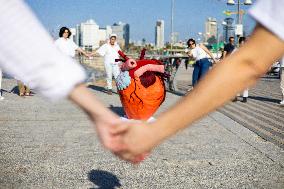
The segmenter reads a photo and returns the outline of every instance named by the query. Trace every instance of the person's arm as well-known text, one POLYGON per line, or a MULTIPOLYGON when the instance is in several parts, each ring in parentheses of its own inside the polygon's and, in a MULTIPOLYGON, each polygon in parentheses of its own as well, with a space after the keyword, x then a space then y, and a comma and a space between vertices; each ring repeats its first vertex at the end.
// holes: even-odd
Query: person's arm
POLYGON ((202 48, 212 59, 215 64, 217 62, 215 58, 211 52, 209 51, 207 47, 202 44, 198 45, 201 47, 199 48, 202 48))
POLYGON ((97 99, 94 94, 89 91, 85 86, 84 84, 79 84, 71 91, 69 95, 69 99, 75 103, 77 105, 88 115, 91 120, 91 121, 95 123, 95 127, 98 132, 98 136, 99 136, 103 145, 110 150, 114 149, 118 149, 121 144, 120 143, 115 137, 113 137, 109 131, 111 127, 113 127, 118 123, 121 121, 119 117, 108 109, 98 100, 97 99))
POLYGON ((224 48, 222 59, 223 59, 227 56, 227 52, 224 48))
POLYGON ((173 135, 209 113, 210 112, 221 106, 235 96, 235 94, 249 86, 253 85, 268 69, 274 61, 280 58, 284 53, 284 42, 262 26, 257 26, 252 36, 248 42, 235 53, 222 61, 207 74, 187 96, 182 99, 175 105, 167 111, 158 116, 157 120, 149 125, 145 124, 125 125, 118 128, 114 128, 113 133, 125 135, 123 139, 126 146, 124 149, 116 152, 121 158, 135 162, 135 158, 142 153, 147 152, 167 138, 173 135))
POLYGON ((85 56, 89 58, 90 56, 91 58, 91 55, 85 52, 82 48, 79 47, 75 50, 81 53, 85 56))
POLYGON ((187 52, 188 57, 189 55, 190 60, 196 60, 196 56, 195 58, 194 56, 191 49, 187 52))
POLYGON ((106 44, 103 45, 90 54, 92 56, 104 56, 106 54, 106 50, 107 50, 106 44))
POLYGON ((1 25, 0 34, 1 38, 0 43, 0 67, 8 74, 15 77, 34 89, 48 99, 54 101, 62 99, 69 96, 70 100, 80 106, 90 117, 96 127, 104 145, 110 149, 115 146, 114 143, 115 138, 110 135, 108 131, 114 122, 118 121, 118 116, 112 113, 98 101, 92 93, 82 84, 86 78, 85 70, 81 66, 69 57, 61 53, 55 45, 53 40, 23 1, 2 1, 0 8, 0 21, 1 25), (26 44, 33 44, 28 49, 26 44))

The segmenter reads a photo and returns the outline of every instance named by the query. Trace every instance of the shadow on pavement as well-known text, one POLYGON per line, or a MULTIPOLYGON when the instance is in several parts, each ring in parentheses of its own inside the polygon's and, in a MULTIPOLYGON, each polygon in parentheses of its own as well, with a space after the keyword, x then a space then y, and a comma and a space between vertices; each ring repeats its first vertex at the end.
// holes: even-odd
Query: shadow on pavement
POLYGON ((111 106, 109 107, 111 110, 112 111, 119 115, 119 116, 124 117, 125 113, 123 107, 114 107, 113 105, 109 105, 111 106))
POLYGON ((178 91, 166 90, 167 92, 178 96, 185 96, 186 93, 185 93, 178 91))
POLYGON ((265 97, 254 96, 250 96, 247 98, 252 99, 264 102, 270 102, 279 104, 280 101, 282 101, 278 99, 274 99, 265 97))
MULTIPOLYGON (((107 91, 104 87, 93 85, 88 85, 88 89, 89 87, 90 89, 102 92, 107 93, 107 91)), ((118 94, 117 93, 113 91, 112 93, 114 94, 118 94)))
MULTIPOLYGON (((120 180, 113 174, 109 172, 101 170, 91 170, 88 174, 88 179, 93 183, 96 185, 96 189, 114 189, 118 187, 121 187, 120 180)), ((94 187, 93 189, 95 189, 94 187)))

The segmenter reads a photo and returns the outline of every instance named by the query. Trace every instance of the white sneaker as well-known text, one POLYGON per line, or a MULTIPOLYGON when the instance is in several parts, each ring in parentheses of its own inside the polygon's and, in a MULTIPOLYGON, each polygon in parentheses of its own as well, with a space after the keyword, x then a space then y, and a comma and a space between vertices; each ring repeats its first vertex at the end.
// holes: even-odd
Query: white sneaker
POLYGON ((0 100, 4 100, 4 97, 2 96, 0 96, 0 100))
POLYGON ((280 106, 284 106, 284 100, 282 100, 279 104, 280 106))

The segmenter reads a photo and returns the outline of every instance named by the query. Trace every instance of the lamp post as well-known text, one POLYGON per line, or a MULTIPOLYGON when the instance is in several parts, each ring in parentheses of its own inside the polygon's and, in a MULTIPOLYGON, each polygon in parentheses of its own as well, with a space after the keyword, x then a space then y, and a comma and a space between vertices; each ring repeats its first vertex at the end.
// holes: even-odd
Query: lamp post
POLYGON ((243 35, 243 26, 241 20, 241 16, 243 13, 243 11, 241 9, 241 5, 252 5, 252 1, 250 0, 244 0, 244 3, 241 3, 240 0, 237 0, 237 4, 235 1, 236 0, 228 0, 227 3, 227 5, 237 5, 237 19, 236 34, 238 37, 238 39, 240 35, 243 35))
POLYGON ((171 37, 170 35, 171 41, 171 48, 172 50, 173 42, 173 34, 174 28, 173 30, 174 20, 174 0, 172 0, 171 3, 171 37))

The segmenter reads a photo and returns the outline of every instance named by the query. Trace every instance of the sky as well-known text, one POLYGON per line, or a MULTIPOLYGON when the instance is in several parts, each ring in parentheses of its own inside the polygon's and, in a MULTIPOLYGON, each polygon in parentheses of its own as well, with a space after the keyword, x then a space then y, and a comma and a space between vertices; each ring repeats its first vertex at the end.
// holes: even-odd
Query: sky
MULTIPOLYGON (((165 21, 165 41, 169 41, 171 29, 171 4, 172 0, 24 0, 31 8, 49 32, 54 31, 58 33, 59 28, 63 26, 73 27, 89 19, 94 19, 97 24, 102 27, 121 21, 130 25, 130 39, 136 41, 145 38, 147 42, 154 42, 155 36, 155 25, 157 20, 161 19, 165 21)), ((227 16, 222 12, 226 10, 236 11, 237 6, 229 6, 226 4, 227 0, 174 0, 174 32, 178 32, 180 41, 193 37, 193 38, 198 38, 198 32, 204 32, 205 26, 205 22, 208 17, 213 17, 217 19, 221 29, 221 22, 227 16)), ((255 22, 246 14, 243 18, 244 29, 248 32, 251 32, 255 24, 255 22)), ((247 11, 251 6, 241 6, 243 10, 247 11)), ((230 17, 236 18, 236 14, 230 17)))

